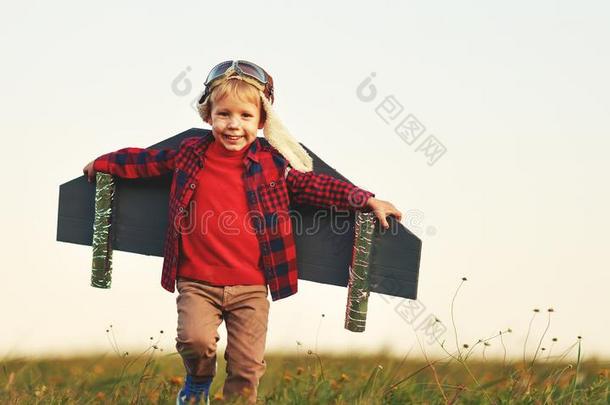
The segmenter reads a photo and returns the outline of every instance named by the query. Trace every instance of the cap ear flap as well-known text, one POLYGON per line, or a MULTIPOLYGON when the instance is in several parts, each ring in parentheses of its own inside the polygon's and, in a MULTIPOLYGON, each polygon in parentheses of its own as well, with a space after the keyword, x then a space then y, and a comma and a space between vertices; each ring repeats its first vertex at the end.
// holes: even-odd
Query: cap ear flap
POLYGON ((293 168, 303 172, 308 172, 313 170, 313 160, 301 145, 294 139, 274 112, 271 103, 261 91, 260 93, 261 98, 266 114, 266 118, 263 129, 264 135, 270 144, 281 153, 293 168))
POLYGON ((209 97, 208 95, 202 103, 197 103, 197 109, 199 114, 203 121, 211 125, 210 120, 211 122, 211 112, 209 106, 209 97))
POLYGON ((263 103, 262 99, 261 97, 260 104, 261 102, 259 111, 260 115, 258 127, 258 129, 263 129, 266 123, 267 119, 267 113, 263 103))

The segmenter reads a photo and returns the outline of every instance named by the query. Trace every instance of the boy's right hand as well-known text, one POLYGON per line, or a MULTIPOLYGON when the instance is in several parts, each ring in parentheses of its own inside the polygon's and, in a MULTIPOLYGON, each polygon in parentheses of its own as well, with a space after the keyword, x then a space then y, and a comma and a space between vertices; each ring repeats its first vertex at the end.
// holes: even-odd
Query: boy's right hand
POLYGON ((96 176, 96 172, 93 166, 94 166, 94 161, 92 161, 86 165, 83 169, 84 174, 87 178, 89 182, 93 182, 94 181, 96 176))

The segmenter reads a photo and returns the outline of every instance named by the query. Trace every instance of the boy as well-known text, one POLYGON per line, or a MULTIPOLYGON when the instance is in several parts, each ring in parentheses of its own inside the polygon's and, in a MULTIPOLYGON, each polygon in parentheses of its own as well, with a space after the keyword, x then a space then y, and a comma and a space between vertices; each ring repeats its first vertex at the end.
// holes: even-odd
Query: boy
POLYGON ((216 345, 219 338, 217 331, 222 320, 226 322, 228 337, 225 353, 227 377, 223 389, 225 399, 242 393, 252 403, 256 402, 258 384, 266 368, 264 354, 269 306, 268 292, 274 301, 297 293, 296 252, 288 213, 290 201, 321 207, 335 206, 339 209, 374 211, 383 227, 389 227, 385 216, 394 215, 399 221, 402 215, 391 203, 374 198, 374 194, 329 176, 312 172, 312 158, 288 133, 273 110, 273 80, 267 72, 253 63, 240 60, 223 62, 213 68, 205 83, 205 89, 198 103, 200 115, 212 128, 212 136, 185 139, 177 149, 155 150, 127 148, 101 156, 83 168, 90 182, 98 171, 126 178, 150 177, 173 171, 169 208, 169 226, 165 241, 162 286, 172 293, 176 282, 178 321, 176 347, 183 360, 186 371, 185 385, 178 394, 177 403, 209 401, 209 389, 216 372, 216 345), (256 137, 258 129, 263 129, 265 138, 256 137))

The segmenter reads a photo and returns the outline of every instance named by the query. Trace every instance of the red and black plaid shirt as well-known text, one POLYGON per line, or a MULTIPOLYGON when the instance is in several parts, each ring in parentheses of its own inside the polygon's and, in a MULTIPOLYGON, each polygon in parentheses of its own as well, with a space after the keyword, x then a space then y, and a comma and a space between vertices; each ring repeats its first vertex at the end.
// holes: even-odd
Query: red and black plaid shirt
MULTIPOLYGON (((289 167, 287 160, 263 138, 258 137, 250 146, 244 160, 246 196, 250 212, 259 214, 250 216, 252 228, 256 233, 261 253, 261 264, 273 301, 296 294, 298 277, 295 246, 289 214, 290 201, 320 207, 334 206, 338 209, 349 210, 364 209, 365 202, 374 194, 328 175, 311 172, 304 173, 289 167)), ((138 178, 155 176, 174 171, 169 198, 169 223, 164 244, 164 257, 161 286, 170 292, 174 292, 180 249, 180 233, 182 221, 186 220, 190 202, 197 184, 197 174, 205 165, 204 156, 208 146, 214 139, 211 134, 203 137, 194 137, 183 140, 178 149, 154 149, 126 148, 101 156, 95 160, 94 170, 124 178, 138 178)))

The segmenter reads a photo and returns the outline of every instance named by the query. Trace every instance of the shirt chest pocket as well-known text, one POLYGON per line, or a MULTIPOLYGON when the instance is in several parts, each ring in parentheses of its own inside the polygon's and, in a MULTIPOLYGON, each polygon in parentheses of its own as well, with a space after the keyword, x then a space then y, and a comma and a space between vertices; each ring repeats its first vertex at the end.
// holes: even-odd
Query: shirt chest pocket
POLYGON ((280 178, 275 180, 261 184, 257 189, 258 198, 260 203, 261 210, 265 213, 278 212, 284 212, 288 211, 289 203, 289 197, 286 183, 284 178, 280 178))

